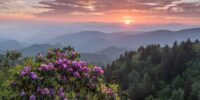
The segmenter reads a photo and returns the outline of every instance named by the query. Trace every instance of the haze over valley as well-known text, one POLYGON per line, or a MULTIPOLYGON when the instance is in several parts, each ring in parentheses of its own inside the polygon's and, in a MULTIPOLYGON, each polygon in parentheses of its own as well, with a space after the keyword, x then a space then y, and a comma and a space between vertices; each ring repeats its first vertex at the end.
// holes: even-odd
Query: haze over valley
POLYGON ((129 26, 117 24, 101 23, 93 23, 95 22, 87 23, 76 23, 66 24, 62 23, 52 24, 45 23, 41 24, 37 23, 28 23, 26 22, 18 24, 14 24, 11 22, 13 24, 5 26, 9 23, 4 23, 5 25, 1 24, 1 32, 0 51, 4 52, 8 50, 18 50, 22 52, 26 56, 37 56, 38 52, 43 53, 50 48, 60 48, 64 47, 71 46, 83 54, 82 58, 95 63, 105 63, 103 64, 109 63, 120 55, 126 51, 137 50, 141 46, 146 46, 150 44, 159 44, 162 46, 168 45, 172 45, 175 41, 180 42, 189 39, 193 41, 200 38, 200 28, 198 28, 198 25, 171 24, 151 25, 131 25, 129 26), (92 59, 97 56, 96 60, 92 59), (112 55, 107 56, 111 53, 112 55))

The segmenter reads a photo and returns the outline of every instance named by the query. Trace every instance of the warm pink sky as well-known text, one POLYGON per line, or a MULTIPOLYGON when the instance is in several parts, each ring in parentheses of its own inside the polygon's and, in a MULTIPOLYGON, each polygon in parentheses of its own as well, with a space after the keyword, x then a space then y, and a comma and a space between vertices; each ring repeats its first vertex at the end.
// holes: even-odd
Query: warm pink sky
POLYGON ((22 20, 54 21, 77 22, 89 22, 93 21, 100 22, 121 22, 130 21, 138 24, 143 23, 147 24, 148 23, 172 23, 177 22, 175 23, 196 24, 200 24, 200 0, 0 0, 0 20, 22 20))

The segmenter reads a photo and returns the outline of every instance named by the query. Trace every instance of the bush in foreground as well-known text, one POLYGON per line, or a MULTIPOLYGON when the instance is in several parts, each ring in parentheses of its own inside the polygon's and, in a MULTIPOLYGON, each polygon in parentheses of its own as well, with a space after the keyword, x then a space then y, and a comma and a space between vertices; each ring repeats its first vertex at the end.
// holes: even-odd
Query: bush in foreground
POLYGON ((64 100, 72 99, 85 100, 98 99, 103 100, 110 99, 108 100, 116 99, 116 90, 115 92, 112 88, 108 88, 112 86, 110 85, 106 85, 104 82, 103 76, 104 72, 101 67, 89 65, 89 64, 83 61, 79 60, 80 55, 71 48, 66 48, 62 49, 53 49, 49 50, 45 57, 41 55, 41 54, 36 57, 35 60, 34 64, 28 66, 24 66, 24 68, 16 74, 14 79, 11 83, 13 90, 17 93, 15 97, 13 97, 22 100, 28 100, 26 99, 35 100, 40 100, 40 99, 44 100, 48 99, 49 100, 53 100, 57 99, 64 100))

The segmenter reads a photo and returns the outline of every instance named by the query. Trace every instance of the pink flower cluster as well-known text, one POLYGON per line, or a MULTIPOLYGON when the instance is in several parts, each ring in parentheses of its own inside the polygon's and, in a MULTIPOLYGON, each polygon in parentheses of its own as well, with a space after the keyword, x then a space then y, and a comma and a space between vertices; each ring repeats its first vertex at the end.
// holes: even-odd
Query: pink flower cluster
POLYGON ((20 73, 21 76, 25 76, 28 75, 33 79, 37 79, 37 74, 35 72, 31 72, 31 66, 28 66, 24 67, 24 68, 20 73))
POLYGON ((105 91, 106 94, 113 94, 113 90, 111 88, 107 88, 105 91))
MULTIPOLYGON (((52 52, 54 51, 49 50, 48 52, 48 56, 51 56, 53 59, 53 54, 56 55, 56 59, 55 62, 52 62, 48 64, 42 64, 39 68, 40 71, 50 71, 54 70, 67 72, 69 73, 76 78, 80 79, 81 78, 87 78, 94 77, 94 75, 91 73, 95 73, 95 76, 98 75, 103 75, 104 73, 103 69, 102 68, 97 66, 92 69, 87 66, 89 65, 85 62, 80 60, 77 60, 67 59, 67 54, 71 54, 69 53, 63 53, 56 51, 56 53, 52 52)), ((67 76, 62 76, 59 78, 66 80, 67 78, 67 76)), ((76 52, 72 52, 71 55, 74 56, 75 56, 76 52)))
POLYGON ((38 69, 41 71, 49 71, 54 70, 54 64, 52 63, 47 64, 49 65, 45 64, 41 64, 41 65, 38 69))
MULTIPOLYGON (((21 98, 23 96, 27 96, 28 94, 30 100, 34 100, 38 98, 39 97, 43 97, 45 96, 50 97, 54 97, 59 96, 61 100, 66 100, 68 99, 65 94, 70 91, 78 90, 82 88, 88 91, 98 91, 98 86, 100 81, 99 78, 102 78, 104 71, 101 67, 96 66, 92 68, 92 67, 87 66, 89 65, 84 61, 77 59, 80 55, 78 53, 73 51, 67 50, 53 49, 55 50, 49 50, 46 56, 41 56, 43 60, 38 61, 37 63, 40 63, 40 66, 36 67, 37 68, 33 69, 32 70, 30 66, 23 67, 25 68, 20 72, 19 79, 21 80, 14 80, 16 81, 14 85, 12 86, 22 86, 18 88, 21 93, 20 94, 21 98), (30 81, 29 78, 23 78, 25 77, 30 77, 30 81), (38 80, 33 80, 36 79, 38 80)), ((104 91, 107 93, 110 94, 112 93, 112 89, 108 89, 104 91)))
POLYGON ((97 73, 101 75, 105 74, 104 73, 103 69, 99 67, 95 66, 92 70, 97 73))
POLYGON ((49 89, 50 88, 44 88, 38 87, 37 89, 37 93, 44 95, 49 95, 54 96, 56 94, 54 89, 53 88, 49 89))

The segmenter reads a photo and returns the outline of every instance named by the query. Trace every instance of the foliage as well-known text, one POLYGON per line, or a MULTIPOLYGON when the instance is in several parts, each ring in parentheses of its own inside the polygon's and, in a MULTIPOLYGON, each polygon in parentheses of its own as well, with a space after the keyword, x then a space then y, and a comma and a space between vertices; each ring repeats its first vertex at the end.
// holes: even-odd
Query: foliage
POLYGON ((175 100, 200 100, 199 95, 199 89, 200 75, 200 42, 198 41, 192 42, 188 39, 187 41, 181 42, 179 45, 176 41, 172 47, 167 45, 161 48, 160 45, 149 45, 146 47, 141 47, 136 51, 127 52, 119 58, 115 60, 112 64, 107 66, 105 74, 107 82, 111 82, 113 79, 120 80, 119 83, 122 92, 128 92, 129 99, 136 100, 175 100))
POLYGON ((75 52, 73 48, 65 48, 63 49, 50 49, 46 55, 42 55, 40 54, 34 59, 30 57, 24 58, 23 63, 24 67, 19 66, 9 69, 8 72, 12 74, 9 79, 1 83, 2 87, 8 88, 8 92, 7 90, 2 88, 3 92, 1 92, 0 96, 4 98, 12 98, 21 100, 25 100, 29 99, 31 100, 42 99, 46 99, 50 100, 59 99, 63 100, 72 99, 84 100, 87 99, 100 99, 98 100, 107 99, 111 100, 116 98, 116 93, 118 90, 118 86, 113 84, 105 84, 103 74, 104 76, 104 70, 100 67, 91 65, 83 61, 79 60, 80 55, 76 52, 75 52), (10 96, 8 95, 10 92, 10 96))
POLYGON ((7 51, 5 55, 0 55, 0 69, 5 71, 6 70, 9 68, 14 67, 12 66, 16 66, 17 63, 20 58, 22 58, 22 54, 20 52, 16 51, 7 51))

